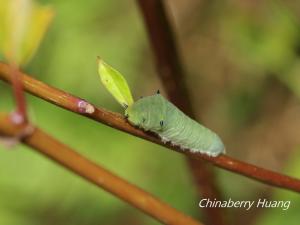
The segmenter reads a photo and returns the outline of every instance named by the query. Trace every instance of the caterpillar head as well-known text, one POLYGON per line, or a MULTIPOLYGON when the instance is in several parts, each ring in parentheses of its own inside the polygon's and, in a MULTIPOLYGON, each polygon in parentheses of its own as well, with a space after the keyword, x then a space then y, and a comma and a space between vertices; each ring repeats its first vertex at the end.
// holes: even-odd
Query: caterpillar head
POLYGON ((143 129, 147 131, 150 130, 156 132, 154 131, 159 131, 163 129, 164 125, 165 111, 165 106, 163 97, 159 94, 158 94, 150 96, 146 97, 145 97, 138 100, 126 109, 125 114, 125 115, 130 123, 143 129))

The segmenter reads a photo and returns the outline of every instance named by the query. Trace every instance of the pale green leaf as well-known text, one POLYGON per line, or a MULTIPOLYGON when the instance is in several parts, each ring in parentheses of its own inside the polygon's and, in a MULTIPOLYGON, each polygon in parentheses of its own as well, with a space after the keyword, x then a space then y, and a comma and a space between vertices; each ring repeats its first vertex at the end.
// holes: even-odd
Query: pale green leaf
POLYGON ((0 26, 0 50, 8 61, 12 61, 18 64, 23 64, 27 63, 36 51, 53 17, 53 11, 50 7, 46 6, 41 6, 35 3, 31 0, 0 0, 0 15, 1 19, 0 26))
POLYGON ((104 62, 100 59, 98 59, 98 70, 100 77, 101 80, 103 84, 106 88, 120 104, 124 107, 132 105, 134 101, 129 87, 124 77, 116 70, 104 62))
POLYGON ((31 14, 30 23, 28 24, 27 31, 25 34, 24 38, 23 43, 20 50, 21 62, 21 64, 26 64, 32 57, 35 53, 41 42, 52 20, 54 13, 52 7, 46 6, 40 6, 38 7, 34 7, 31 14))

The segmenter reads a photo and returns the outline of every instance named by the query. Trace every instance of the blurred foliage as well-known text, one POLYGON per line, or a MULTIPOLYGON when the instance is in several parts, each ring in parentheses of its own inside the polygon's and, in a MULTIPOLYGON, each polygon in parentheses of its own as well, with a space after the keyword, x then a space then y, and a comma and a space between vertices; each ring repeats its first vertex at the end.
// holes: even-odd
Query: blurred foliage
POLYGON ((38 5, 31 0, 0 0, 0 13, 1 17, 0 28, 0 51, 10 63, 11 62, 15 63, 19 65, 23 65, 29 61, 36 51, 52 19, 54 13, 52 9, 48 6, 42 6, 38 5))
POLYGON ((294 92, 300 98, 300 82, 298 73, 299 69, 299 43, 300 37, 299 22, 290 10, 280 1, 268 1, 267 7, 263 8, 260 12, 245 13, 244 11, 239 11, 228 16, 222 25, 223 30, 222 34, 228 44, 233 48, 228 49, 229 55, 236 64, 245 72, 250 71, 257 76, 263 76, 272 75, 276 76, 294 92))
MULTIPOLYGON (((195 109, 205 124, 220 133, 226 144, 228 154, 242 160, 299 177, 300 173, 298 131, 300 127, 299 100, 300 95, 299 26, 300 17, 296 13, 296 7, 291 7, 289 2, 248 0, 213 1, 197 0, 181 1, 168 1, 188 75, 187 80, 195 109)), ((154 93, 161 85, 156 76, 146 33, 139 13, 134 1, 79 1, 39 0, 41 4, 51 4, 56 12, 56 16, 36 55, 26 71, 42 81, 88 100, 99 106, 118 112, 122 110, 100 83, 97 73, 96 56, 100 56, 124 74, 136 98, 154 93)), ((0 170, 0 224, 12 225, 21 224, 154 224, 158 223, 107 193, 98 189, 50 161, 23 146, 7 151, 1 145, 0 170)), ((31 120, 59 139, 115 173, 154 194, 178 209, 197 218, 200 217, 196 189, 182 155, 168 151, 163 148, 70 113, 28 95, 31 120)), ((216 168, 219 183, 225 199, 242 200, 257 199, 266 189, 265 185, 216 168)), ((276 189, 270 197, 275 200, 291 200, 290 210, 266 209, 261 211, 253 224, 277 224, 281 223, 296 224, 300 205, 299 195, 276 189)), ((0 111, 8 111, 14 107, 10 88, 0 81, 0 111)), ((236 209, 228 209, 232 219, 238 225, 238 214, 236 209)), ((240 217, 248 216, 249 211, 240 211, 240 217)), ((300 7, 300 3, 293 4, 300 7)))

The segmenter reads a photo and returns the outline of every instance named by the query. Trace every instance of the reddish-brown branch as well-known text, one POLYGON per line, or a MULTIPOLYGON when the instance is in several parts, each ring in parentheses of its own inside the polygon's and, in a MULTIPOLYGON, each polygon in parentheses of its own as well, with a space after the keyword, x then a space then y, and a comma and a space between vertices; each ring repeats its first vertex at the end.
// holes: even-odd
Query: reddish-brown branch
POLYGON ((176 45, 173 33, 167 17, 166 12, 164 5, 164 1, 158 0, 153 0, 147 1, 141 0, 137 0, 141 10, 142 15, 144 19, 148 33, 149 38, 153 52, 155 56, 156 61, 156 65, 158 73, 168 94, 169 100, 174 103, 177 107, 183 111, 188 115, 193 116, 192 106, 189 100, 188 93, 184 80, 183 69, 181 65, 179 55, 177 51, 176 45))
MULTIPOLYGON (((152 0, 148 1, 142 0, 137 0, 148 31, 148 34, 153 52, 155 56, 157 70, 170 100, 179 108, 188 115, 193 118, 195 118, 192 107, 187 88, 185 84, 183 68, 181 62, 177 49, 175 40, 170 22, 169 23, 164 1, 158 0, 152 0)), ((200 162, 191 158, 188 161, 192 173, 200 193, 203 198, 217 199, 221 199, 219 191, 215 182, 213 168, 208 165, 204 162, 200 162)), ((222 209, 218 208, 205 208, 205 213, 210 224, 218 224, 220 225, 225 224, 225 217, 222 209)))
MULTIPOLYGON (((26 144, 35 150, 51 159, 92 183, 102 188, 137 208, 161 222, 165 224, 180 225, 201 225, 201 223, 194 220, 188 216, 165 204, 155 197, 139 188, 115 175, 103 168, 82 156, 67 146, 61 143, 40 129, 35 127, 32 133, 21 140, 26 144)), ((0 113, 0 134, 6 136, 17 136, 25 127, 21 125, 18 126, 12 123, 9 116, 0 113)))
MULTIPOLYGON (((93 110, 82 110, 78 104, 84 100, 47 85, 34 79, 26 74, 22 73, 22 80, 24 88, 27 92, 65 109, 85 116, 99 122, 114 128, 152 142, 187 155, 192 158, 209 162, 219 167, 227 170, 262 182, 274 186, 294 191, 300 193, 300 180, 298 179, 252 165, 232 158, 226 155, 221 155, 217 157, 210 157, 206 155, 198 153, 191 153, 190 151, 182 150, 178 146, 173 146, 167 143, 163 143, 160 139, 153 134, 145 132, 130 125, 123 116, 91 105, 87 103, 88 106, 93 110)), ((6 82, 11 83, 9 72, 9 66, 3 63, 0 63, 0 78, 6 82)))
POLYGON ((20 79, 20 74, 18 66, 14 63, 11 63, 11 69, 12 83, 13 91, 15 99, 16 105, 16 109, 14 117, 16 118, 15 122, 18 123, 28 122, 27 121, 27 110, 25 97, 24 95, 22 83, 20 79))

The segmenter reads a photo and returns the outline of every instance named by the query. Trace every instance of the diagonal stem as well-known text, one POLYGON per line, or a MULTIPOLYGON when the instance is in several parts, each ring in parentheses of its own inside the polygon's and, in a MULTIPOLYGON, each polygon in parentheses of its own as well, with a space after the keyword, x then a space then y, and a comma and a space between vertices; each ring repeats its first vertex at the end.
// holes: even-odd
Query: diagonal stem
POLYGON ((15 111, 13 116, 15 119, 13 120, 17 123, 20 123, 27 122, 27 116, 26 101, 21 80, 19 69, 18 67, 15 63, 11 63, 10 65, 11 70, 12 82, 13 93, 15 98, 16 107, 16 111, 15 111))
MULTIPOLYGON (((98 108, 87 102, 77 97, 55 88, 47 85, 40 81, 34 79, 26 74, 22 73, 22 81, 25 91, 26 91, 38 97, 67 110, 71 111, 89 118, 111 127, 135 136, 163 146, 168 149, 188 155, 191 158, 212 163, 216 166, 232 172, 261 182, 273 186, 282 188, 300 193, 300 180, 280 173, 271 171, 260 167, 237 160, 227 155, 221 155, 217 157, 212 157, 199 153, 192 153, 187 150, 181 150, 178 146, 173 146, 167 143, 163 143, 158 137, 153 134, 143 131, 130 125, 122 115, 111 112, 101 108, 98 108), (79 104, 84 102, 86 104, 79 104)), ((11 80, 9 66, 0 62, 0 79, 8 83, 12 82, 11 80)))
MULTIPOLYGON (((63 144, 40 129, 35 126, 32 133, 22 139, 23 143, 24 143, 43 155, 51 159, 88 181, 109 192, 159 221, 165 224, 176 225, 201 225, 202 223, 198 222, 186 215, 169 206, 150 194, 115 175, 98 165, 82 156, 69 147, 63 144)), ((24 129, 24 126, 20 125, 19 126, 12 123, 8 115, 2 114, 0 112, 0 134, 6 136, 15 136, 24 129)))
MULTIPOLYGON (((155 56, 157 70, 171 102, 172 102, 186 114, 195 119, 195 115, 193 112, 192 105, 188 94, 188 90, 184 80, 185 75, 183 69, 176 45, 175 37, 173 34, 172 28, 168 18, 164 1, 158 0, 138 0, 141 12, 144 19, 153 52, 155 56)), ((196 160, 188 158, 188 163, 198 188, 198 191, 203 198, 216 199, 221 200, 220 192, 217 187, 213 168, 208 165, 204 162, 200 163, 196 160)), ((204 208, 206 216, 210 223, 211 224, 216 224, 220 225, 225 224, 225 218, 223 210, 220 208, 208 208, 204 208)))

